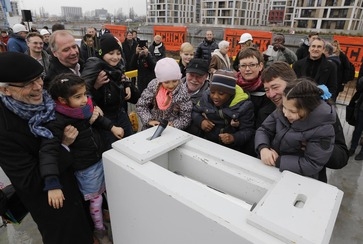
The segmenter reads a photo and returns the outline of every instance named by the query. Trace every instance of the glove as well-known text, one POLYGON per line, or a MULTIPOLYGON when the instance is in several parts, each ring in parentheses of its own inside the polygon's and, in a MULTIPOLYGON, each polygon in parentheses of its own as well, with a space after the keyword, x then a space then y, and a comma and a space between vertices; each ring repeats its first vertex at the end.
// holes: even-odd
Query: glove
POLYGON ((322 93, 321 97, 323 100, 327 100, 332 97, 332 95, 329 91, 329 90, 326 85, 319 85, 316 87, 320 88, 323 92, 323 95, 322 93))

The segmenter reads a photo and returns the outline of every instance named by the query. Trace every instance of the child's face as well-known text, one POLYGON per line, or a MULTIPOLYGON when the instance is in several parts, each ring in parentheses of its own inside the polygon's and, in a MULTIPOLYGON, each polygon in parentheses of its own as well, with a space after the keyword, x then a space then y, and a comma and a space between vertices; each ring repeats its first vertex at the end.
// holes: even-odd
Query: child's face
POLYGON ((211 89, 210 92, 210 97, 213 102, 215 106, 219 107, 222 106, 230 99, 231 95, 231 94, 226 93, 217 89, 211 89))
POLYGON ((185 64, 185 65, 189 63, 190 61, 194 56, 194 52, 192 51, 188 51, 186 52, 180 52, 180 54, 183 64, 185 64))
POLYGON ((84 85, 80 86, 77 86, 76 91, 74 94, 67 99, 67 104, 69 107, 76 108, 82 107, 86 105, 87 103, 86 86, 84 85))
POLYGON ((116 49, 112 51, 107 53, 103 56, 103 60, 109 64, 109 65, 114 66, 115 66, 120 62, 121 58, 121 54, 120 50, 116 49))
POLYGON ((181 80, 170 80, 172 81, 168 81, 162 82, 162 86, 167 90, 171 92, 177 87, 180 81, 181 80))
POLYGON ((290 123, 292 123, 302 118, 302 111, 296 108, 296 101, 295 99, 291 99, 287 100, 285 96, 283 96, 283 102, 282 100, 283 109, 283 113, 290 123))

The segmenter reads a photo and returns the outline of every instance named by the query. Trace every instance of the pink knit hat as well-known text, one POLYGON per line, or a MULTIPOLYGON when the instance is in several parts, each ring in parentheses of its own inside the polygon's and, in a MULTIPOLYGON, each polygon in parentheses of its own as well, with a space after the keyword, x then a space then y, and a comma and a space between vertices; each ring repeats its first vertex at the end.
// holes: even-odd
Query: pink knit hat
POLYGON ((169 58, 164 58, 159 60, 156 64, 155 69, 155 74, 158 81, 159 82, 164 82, 174 80, 179 80, 182 76, 179 65, 178 64, 175 59, 169 58))

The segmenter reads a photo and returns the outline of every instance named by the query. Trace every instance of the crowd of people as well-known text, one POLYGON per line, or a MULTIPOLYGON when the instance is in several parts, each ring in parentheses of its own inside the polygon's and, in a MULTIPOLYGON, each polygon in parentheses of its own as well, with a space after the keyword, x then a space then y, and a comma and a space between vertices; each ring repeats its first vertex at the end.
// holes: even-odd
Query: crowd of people
MULTIPOLYGON (((335 100, 348 80, 346 76, 348 60, 335 41, 331 44, 319 37, 318 33, 311 33, 296 53, 285 46, 285 36, 281 33, 274 34, 271 48, 262 53, 253 43, 253 37, 249 32, 240 36, 240 50, 234 60, 227 55, 231 44, 226 39, 217 43, 211 30, 207 30, 204 40, 196 47, 187 41, 181 45, 179 62, 168 56, 161 36, 156 35, 151 45, 147 46, 137 36, 137 31, 128 31, 122 43, 103 26, 99 31, 92 27, 88 28, 80 46, 76 44, 74 36, 61 25, 54 25, 51 31, 44 27, 38 32, 29 32, 22 24, 16 24, 4 50, 0 55, 0 64, 2 71, 0 78, 0 104, 2 112, 0 116, 0 166, 9 178, 20 198, 33 217, 45 243, 112 243, 105 226, 102 210, 107 207, 106 191, 102 163, 102 153, 111 148, 112 143, 135 133, 128 115, 127 102, 134 103, 142 125, 142 130, 158 125, 164 120, 168 120, 168 125, 257 158, 267 165, 322 181, 327 183, 326 168, 339 169, 345 166, 349 157, 355 153, 363 128, 363 94, 357 106, 357 123, 350 149, 346 145, 342 127, 334 105, 335 100), (138 73, 137 79, 128 79, 124 72, 137 69, 138 73)), ((355 158, 363 161, 363 149, 355 158)), ((359 78, 359 89, 361 93, 363 78, 359 78)))

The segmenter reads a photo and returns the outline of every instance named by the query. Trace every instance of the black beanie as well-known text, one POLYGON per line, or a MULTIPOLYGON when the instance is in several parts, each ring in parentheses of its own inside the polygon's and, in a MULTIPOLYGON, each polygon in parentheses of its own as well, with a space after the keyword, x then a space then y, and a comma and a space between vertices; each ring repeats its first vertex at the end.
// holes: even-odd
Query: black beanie
POLYGON ((233 72, 232 71, 218 70, 213 74, 213 75, 210 86, 210 90, 219 90, 231 95, 235 94, 236 78, 233 72))
POLYGON ((10 83, 20 83, 27 82, 41 75, 44 71, 43 67, 40 63, 30 56, 22 53, 14 52, 4 52, 0 54, 0 65, 1 69, 0 82, 10 83))
POLYGON ((106 54, 116 49, 120 50, 121 52, 121 48, 119 40, 111 34, 109 33, 105 33, 107 34, 102 35, 100 39, 100 43, 99 56, 102 57, 106 54))

